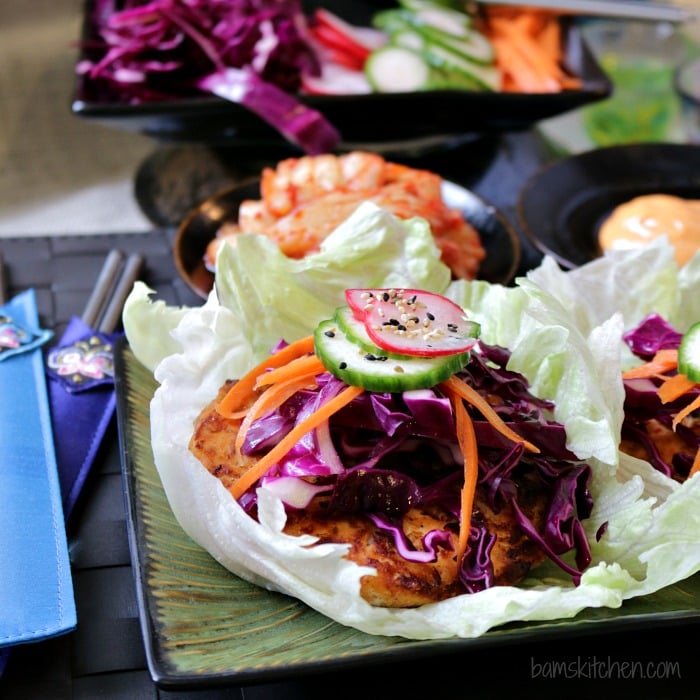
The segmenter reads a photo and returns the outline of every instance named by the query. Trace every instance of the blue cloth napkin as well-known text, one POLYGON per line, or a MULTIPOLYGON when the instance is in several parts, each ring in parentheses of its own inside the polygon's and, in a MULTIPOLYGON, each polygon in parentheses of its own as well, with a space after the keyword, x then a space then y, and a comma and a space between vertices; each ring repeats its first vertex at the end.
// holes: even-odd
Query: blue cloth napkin
POLYGON ((4 449, 0 464, 0 647, 43 639, 70 631, 77 625, 76 610, 49 408, 42 346, 52 334, 40 329, 34 291, 30 289, 16 296, 0 309, 0 443, 4 449))

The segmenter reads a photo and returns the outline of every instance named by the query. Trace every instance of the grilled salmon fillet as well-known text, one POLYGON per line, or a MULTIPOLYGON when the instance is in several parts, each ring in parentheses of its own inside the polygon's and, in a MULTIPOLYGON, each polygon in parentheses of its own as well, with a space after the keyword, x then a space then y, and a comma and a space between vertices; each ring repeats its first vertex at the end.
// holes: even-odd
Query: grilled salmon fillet
MULTIPOLYGON (((434 528, 451 533, 452 547, 439 547, 436 561, 429 563, 408 561, 398 552, 392 536, 363 515, 339 512, 329 507, 330 500, 327 495, 316 496, 308 508, 289 511, 284 531, 291 535, 307 534, 316 536, 320 543, 349 544, 348 558, 360 565, 374 567, 376 574, 362 577, 360 591, 363 598, 373 606, 405 608, 440 601, 466 592, 459 580, 459 568, 455 553, 460 525, 451 513, 439 507, 419 505, 410 509, 402 517, 402 527, 405 535, 417 550, 422 549, 422 538, 434 528)), ((507 504, 497 510, 491 507, 481 490, 477 490, 474 501, 473 520, 482 522, 496 539, 490 554, 495 585, 514 585, 525 577, 530 569, 543 561, 546 555, 517 525, 512 508, 507 504)), ((256 460, 251 457, 238 454, 233 447, 241 420, 222 417, 216 410, 218 403, 232 385, 229 381, 221 389, 218 395, 200 414, 196 421, 189 446, 191 451, 208 471, 219 479, 229 489, 256 460)), ((544 524, 548 499, 542 488, 525 474, 519 481, 519 505, 539 530, 544 524)))

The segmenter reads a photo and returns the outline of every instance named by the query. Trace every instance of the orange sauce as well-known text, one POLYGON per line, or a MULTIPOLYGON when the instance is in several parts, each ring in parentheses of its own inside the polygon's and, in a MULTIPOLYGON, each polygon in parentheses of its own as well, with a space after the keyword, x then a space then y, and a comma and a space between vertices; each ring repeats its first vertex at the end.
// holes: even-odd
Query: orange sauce
POLYGON ((599 232, 599 243, 602 250, 637 249, 662 236, 666 236, 670 244, 674 247, 676 259, 680 265, 685 264, 700 247, 700 200, 690 200, 675 196, 662 194, 640 196, 618 206, 603 224, 599 232))

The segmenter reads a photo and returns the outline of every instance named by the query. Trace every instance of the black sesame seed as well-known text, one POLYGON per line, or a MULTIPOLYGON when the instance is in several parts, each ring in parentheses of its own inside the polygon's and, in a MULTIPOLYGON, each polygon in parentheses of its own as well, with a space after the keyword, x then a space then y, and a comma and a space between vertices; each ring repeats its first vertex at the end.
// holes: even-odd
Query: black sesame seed
POLYGON ((331 338, 335 337, 335 335, 334 331, 329 330, 324 332, 324 335, 331 338))
POLYGON ((389 293, 385 292, 384 292, 382 297, 384 302, 388 302, 390 298, 390 297, 389 293))
POLYGON ((343 370, 347 368, 347 363, 345 362, 340 362, 339 365, 339 369, 343 370))
POLYGON ((397 327, 397 330, 402 331, 406 331, 407 329, 405 325, 401 324, 400 323, 397 327))
POLYGON ((435 320, 435 316, 432 313, 428 312, 427 311, 426 315, 429 320, 435 320))

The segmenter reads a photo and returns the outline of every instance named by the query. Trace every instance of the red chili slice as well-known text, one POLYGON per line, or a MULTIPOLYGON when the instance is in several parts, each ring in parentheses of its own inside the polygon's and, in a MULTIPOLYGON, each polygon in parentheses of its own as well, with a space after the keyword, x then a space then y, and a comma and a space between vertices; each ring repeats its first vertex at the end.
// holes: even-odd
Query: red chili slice
POLYGON ((478 324, 466 318, 464 310, 446 297, 426 291, 413 289, 350 289, 345 292, 346 300, 356 319, 362 321, 371 340, 380 348, 391 353, 424 357, 433 357, 466 352, 475 345, 479 329, 478 324))

